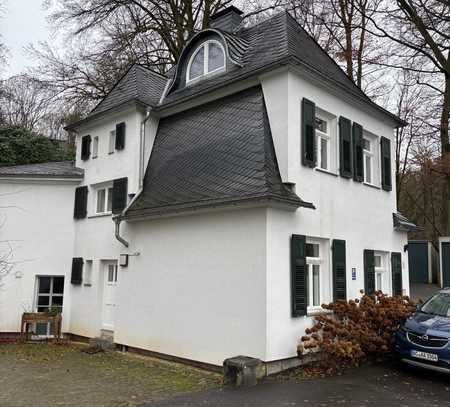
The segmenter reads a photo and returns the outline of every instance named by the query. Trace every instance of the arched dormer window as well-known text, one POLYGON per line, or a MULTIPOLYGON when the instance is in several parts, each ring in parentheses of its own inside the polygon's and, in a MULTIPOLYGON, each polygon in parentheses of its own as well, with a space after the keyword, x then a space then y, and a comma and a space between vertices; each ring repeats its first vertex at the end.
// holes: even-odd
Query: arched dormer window
POLYGON ((225 51, 221 43, 215 40, 209 40, 202 43, 196 50, 191 57, 188 64, 187 71, 186 84, 207 75, 225 70, 225 51))

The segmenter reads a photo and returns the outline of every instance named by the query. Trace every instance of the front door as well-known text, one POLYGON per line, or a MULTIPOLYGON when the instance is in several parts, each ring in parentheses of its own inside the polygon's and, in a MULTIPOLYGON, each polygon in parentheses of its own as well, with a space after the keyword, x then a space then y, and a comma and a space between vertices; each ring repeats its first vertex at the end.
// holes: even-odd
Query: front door
POLYGON ((450 287, 450 242, 442 242, 441 248, 442 250, 442 267, 443 287, 450 287))
POLYGON ((117 261, 104 261, 104 284, 103 307, 102 328, 109 330, 114 330, 115 313, 116 301, 116 291, 118 276, 118 268, 117 261))

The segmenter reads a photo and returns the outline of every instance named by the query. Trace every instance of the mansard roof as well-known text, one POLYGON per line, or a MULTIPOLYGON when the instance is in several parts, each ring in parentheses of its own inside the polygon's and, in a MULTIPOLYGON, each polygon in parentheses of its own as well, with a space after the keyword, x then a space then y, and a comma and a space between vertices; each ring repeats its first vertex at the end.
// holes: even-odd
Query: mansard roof
POLYGON ((59 162, 47 162, 43 163, 19 165, 15 166, 0 167, 0 177, 23 177, 58 178, 71 178, 82 179, 84 175, 84 170, 75 166, 74 161, 61 161, 59 162))
POLYGON ((224 31, 217 28, 209 28, 195 34, 187 44, 182 53, 178 65, 169 70, 165 76, 154 72, 140 65, 133 65, 108 94, 92 111, 84 120, 68 127, 75 128, 81 123, 106 112, 133 102, 152 107, 156 112, 212 91, 283 66, 295 66, 323 83, 327 83, 344 92, 358 102, 379 112, 399 126, 406 124, 401 119, 374 103, 344 72, 337 64, 301 26, 286 12, 282 12, 256 25, 230 32, 224 31), (190 52, 200 40, 209 36, 219 37, 224 44, 229 63, 225 72, 198 81, 194 84, 187 86, 182 82, 190 52))
POLYGON ((399 125, 404 125, 403 121, 375 103, 351 80, 337 64, 320 46, 297 22, 288 12, 282 12, 258 24, 232 33, 222 31, 216 28, 205 30, 195 35, 184 49, 167 94, 156 109, 162 109, 216 89, 261 73, 267 72, 282 66, 296 66, 323 81, 334 85, 360 102, 368 105, 384 114, 399 125), (206 78, 190 86, 176 86, 180 80, 179 75, 184 73, 180 66, 187 64, 183 57, 188 54, 189 47, 196 44, 197 36, 205 35, 213 31, 219 33, 224 39, 227 46, 227 56, 234 62, 228 66, 225 73, 206 78))
POLYGON ((245 202, 270 201, 284 204, 296 208, 303 206, 313 208, 312 204, 303 201, 283 184, 279 172, 261 87, 258 86, 207 104, 161 119, 144 179, 143 191, 130 206, 124 215, 124 219, 130 219, 245 202))

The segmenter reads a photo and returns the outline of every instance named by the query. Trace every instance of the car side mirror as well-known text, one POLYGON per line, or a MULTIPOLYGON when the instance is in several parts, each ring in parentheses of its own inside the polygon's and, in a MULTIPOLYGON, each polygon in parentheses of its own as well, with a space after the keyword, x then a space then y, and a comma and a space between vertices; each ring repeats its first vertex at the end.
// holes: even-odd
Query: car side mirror
POLYGON ((421 311, 422 305, 424 304, 417 304, 416 306, 416 310, 419 311, 421 311))

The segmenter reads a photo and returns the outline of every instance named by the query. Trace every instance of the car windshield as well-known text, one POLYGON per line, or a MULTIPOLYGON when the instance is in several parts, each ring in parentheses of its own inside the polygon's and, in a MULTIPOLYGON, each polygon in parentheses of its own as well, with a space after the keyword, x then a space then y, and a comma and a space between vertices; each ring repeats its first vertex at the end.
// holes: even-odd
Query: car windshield
POLYGON ((421 307, 421 311, 425 313, 430 314, 448 317, 450 317, 450 293, 438 293, 429 300, 421 307))

